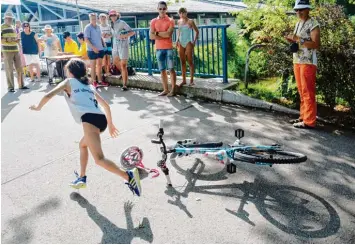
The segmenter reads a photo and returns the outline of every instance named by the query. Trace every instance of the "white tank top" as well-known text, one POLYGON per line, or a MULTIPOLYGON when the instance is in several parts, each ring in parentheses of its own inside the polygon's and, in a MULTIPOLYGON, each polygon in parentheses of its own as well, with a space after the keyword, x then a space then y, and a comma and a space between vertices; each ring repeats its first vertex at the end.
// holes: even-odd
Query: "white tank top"
POLYGON ((71 93, 70 97, 65 91, 63 96, 65 97, 71 112, 74 118, 77 123, 82 123, 81 118, 84 114, 88 113, 99 114, 104 114, 95 97, 94 92, 94 87, 91 85, 86 85, 74 78, 69 78, 69 82, 71 87, 71 93))

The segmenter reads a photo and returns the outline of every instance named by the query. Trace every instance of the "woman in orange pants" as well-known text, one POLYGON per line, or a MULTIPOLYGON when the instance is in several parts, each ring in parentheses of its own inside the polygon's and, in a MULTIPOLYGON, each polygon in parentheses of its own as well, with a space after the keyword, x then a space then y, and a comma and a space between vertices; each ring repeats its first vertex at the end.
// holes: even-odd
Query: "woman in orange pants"
POLYGON ((294 72, 301 103, 300 106, 300 117, 291 121, 296 128, 314 128, 316 124, 317 107, 316 100, 316 78, 317 62, 316 51, 320 46, 320 32, 319 23, 308 15, 311 8, 309 0, 297 0, 294 9, 296 11, 297 15, 300 20, 297 23, 293 34, 286 37, 289 42, 294 42, 298 44, 298 50, 293 54, 294 72))

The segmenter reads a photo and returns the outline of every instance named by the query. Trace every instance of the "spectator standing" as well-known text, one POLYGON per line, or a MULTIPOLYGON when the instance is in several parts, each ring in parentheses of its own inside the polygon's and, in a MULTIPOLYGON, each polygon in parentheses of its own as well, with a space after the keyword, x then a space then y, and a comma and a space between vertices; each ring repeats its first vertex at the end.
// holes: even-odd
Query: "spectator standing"
MULTIPOLYGON (((45 25, 44 29, 42 29, 45 33, 44 35, 40 37, 40 40, 44 42, 45 46, 44 51, 44 56, 50 57, 57 56, 59 51, 60 53, 62 50, 59 39, 57 35, 53 34, 53 30, 51 26, 49 25, 45 25)), ((55 63, 51 63, 48 67, 49 74, 49 83, 53 82, 54 71, 55 63)))
POLYGON ((35 82, 33 69, 35 68, 36 69, 37 81, 40 81, 41 77, 40 63, 39 54, 40 47, 39 46, 39 39, 37 34, 31 30, 30 25, 27 21, 22 24, 23 30, 20 35, 21 39, 21 42, 22 52, 24 56, 26 66, 28 66, 31 82, 35 82))
POLYGON ((186 84, 186 57, 189 64, 190 72, 190 86, 194 85, 193 77, 194 79, 194 72, 193 53, 194 47, 199 35, 199 31, 193 20, 187 17, 187 8, 180 8, 179 11, 180 20, 178 21, 177 46, 179 50, 179 55, 181 63, 183 82, 179 85, 180 87, 186 84), (192 39, 192 30, 196 31, 194 39, 192 39))
POLYGON ((22 65, 19 50, 18 44, 20 39, 19 39, 14 27, 12 24, 14 18, 12 12, 6 12, 4 15, 4 24, 1 25, 1 36, 2 54, 4 58, 4 66, 7 80, 8 90, 10 92, 15 92, 14 87, 14 66, 17 73, 17 77, 18 85, 19 89, 28 89, 28 87, 24 86, 23 77, 22 65))
POLYGON ((309 14, 311 7, 309 0, 296 0, 294 9, 296 12, 299 19, 297 23, 293 34, 286 37, 289 42, 297 44, 298 50, 293 53, 294 72, 301 103, 300 106, 300 118, 291 121, 296 128, 314 128, 316 124, 317 107, 316 100, 316 82, 317 60, 316 52, 320 47, 320 32, 319 23, 313 18, 309 14))
POLYGON ((109 10, 109 16, 111 20, 113 41, 113 46, 112 53, 114 60, 114 65, 120 69, 122 77, 123 83, 122 90, 125 91, 127 90, 128 74, 127 66, 129 57, 129 38, 135 34, 135 33, 128 24, 124 21, 119 19, 120 15, 116 10, 109 10))
POLYGON ((102 37, 106 45, 105 54, 104 58, 103 59, 103 64, 105 72, 105 75, 111 75, 109 71, 110 69, 111 57, 110 57, 112 54, 112 34, 111 27, 108 23, 107 19, 107 15, 103 13, 101 13, 99 17, 100 19, 100 27, 102 35, 102 37))
POLYGON ((105 44, 102 38, 101 30, 97 23, 97 17, 96 13, 90 13, 89 16, 90 23, 85 27, 84 31, 84 35, 87 46, 88 52, 88 56, 90 60, 92 85, 96 88, 100 85, 104 86, 108 86, 108 83, 102 81, 102 60, 105 54, 104 50, 105 44), (97 81, 96 78, 96 70, 97 72, 97 81))
POLYGON ((150 39, 155 40, 156 51, 156 55, 158 62, 158 66, 161 73, 161 77, 163 85, 164 90, 158 95, 161 96, 165 95, 170 96, 175 96, 176 77, 176 73, 174 69, 173 53, 173 49, 172 36, 174 29, 174 19, 167 17, 167 4, 163 1, 159 1, 157 9, 159 13, 159 16, 152 20, 150 26, 150 39), (172 88, 169 94, 168 84, 167 69, 170 71, 170 76, 172 88))

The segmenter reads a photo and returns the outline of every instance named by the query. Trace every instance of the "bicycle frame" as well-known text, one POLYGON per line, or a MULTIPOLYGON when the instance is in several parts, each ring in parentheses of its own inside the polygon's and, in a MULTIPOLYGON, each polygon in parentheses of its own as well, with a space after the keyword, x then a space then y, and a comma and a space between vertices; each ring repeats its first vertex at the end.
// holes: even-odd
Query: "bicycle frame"
MULTIPOLYGON (((166 165, 167 157, 168 153, 175 153, 181 156, 185 155, 196 154, 202 154, 206 156, 212 156, 221 163, 227 165, 227 172, 232 173, 236 173, 236 166, 233 161, 237 160, 244 161, 235 156, 234 152, 239 152, 243 153, 250 151, 276 151, 280 149, 281 145, 275 145, 269 146, 265 145, 249 146, 241 145, 240 140, 244 135, 244 131, 240 129, 236 130, 235 132, 237 139, 234 144, 227 147, 220 147, 221 143, 217 143, 218 147, 205 147, 207 148, 199 147, 194 147, 194 145, 199 145, 193 140, 184 140, 184 144, 181 140, 173 147, 168 150, 163 139, 164 131, 160 122, 159 126, 159 130, 157 134, 157 140, 155 139, 151 140, 152 143, 161 145, 160 149, 162 153, 162 159, 158 161, 157 165, 161 168, 167 179, 168 185, 172 187, 171 182, 169 175, 169 170, 166 165)), ((258 162, 257 165, 266 165, 273 166, 269 163, 258 162)))

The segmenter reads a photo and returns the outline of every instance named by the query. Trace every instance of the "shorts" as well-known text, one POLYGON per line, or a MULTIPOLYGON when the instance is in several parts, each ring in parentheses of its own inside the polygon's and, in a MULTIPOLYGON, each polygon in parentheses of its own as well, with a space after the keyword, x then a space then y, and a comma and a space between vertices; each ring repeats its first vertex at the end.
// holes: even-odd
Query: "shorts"
POLYGON ((167 69, 171 70, 174 68, 173 51, 172 49, 157 49, 156 51, 156 55, 158 63, 159 70, 162 71, 167 69))
POLYGON ((110 42, 111 43, 106 43, 106 47, 104 48, 105 54, 106 55, 112 55, 112 43, 110 42))
POLYGON ((81 118, 82 122, 85 122, 91 124, 96 127, 101 131, 99 132, 104 132, 107 127, 107 120, 105 115, 103 114, 85 113, 81 118))
POLYGON ((99 53, 95 53, 94 51, 87 51, 88 56, 90 60, 102 59, 103 58, 105 54, 104 50, 100 50, 99 53))
POLYGON ((126 42, 118 42, 118 43, 113 45, 112 51, 112 55, 113 57, 117 56, 122 60, 128 60, 129 56, 129 43, 125 41, 126 42))
POLYGON ((24 54, 25 65, 38 64, 40 63, 40 59, 38 54, 24 54))

